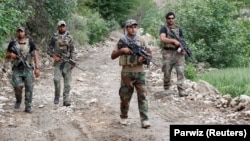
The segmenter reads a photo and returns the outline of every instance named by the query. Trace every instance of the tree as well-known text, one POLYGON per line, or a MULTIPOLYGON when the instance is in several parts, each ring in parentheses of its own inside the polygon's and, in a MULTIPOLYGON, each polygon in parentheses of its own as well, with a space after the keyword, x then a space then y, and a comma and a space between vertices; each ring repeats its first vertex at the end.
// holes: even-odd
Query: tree
POLYGON ((137 0, 125 0, 127 1, 121 0, 115 0, 117 1, 111 0, 90 0, 86 2, 86 5, 92 9, 94 9, 100 13, 102 17, 106 20, 111 20, 115 19, 121 25, 123 25, 125 20, 128 19, 128 15, 132 13, 130 12, 135 9, 138 5, 139 4, 137 0))
POLYGON ((25 7, 25 0, 3 0, 1 1, 0 10, 0 43, 2 43, 9 34, 14 33, 17 27, 23 25, 28 18, 32 16, 31 7, 25 7))
POLYGON ((248 41, 244 38, 247 28, 242 26, 243 21, 245 21, 243 17, 240 15, 238 10, 234 3, 229 2, 225 0, 206 0, 202 1, 198 0, 190 0, 188 1, 183 1, 175 6, 176 20, 181 27, 183 28, 185 36, 193 50, 195 54, 195 58, 199 61, 205 61, 210 63, 214 67, 230 67, 242 65, 241 64, 242 57, 245 55, 245 46, 248 41))

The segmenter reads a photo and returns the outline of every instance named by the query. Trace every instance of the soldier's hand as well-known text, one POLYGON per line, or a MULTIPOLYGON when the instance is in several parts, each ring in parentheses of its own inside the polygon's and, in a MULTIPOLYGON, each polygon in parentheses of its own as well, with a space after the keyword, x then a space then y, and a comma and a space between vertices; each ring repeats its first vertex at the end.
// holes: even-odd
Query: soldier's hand
POLYGON ((36 78, 38 78, 40 75, 40 70, 39 69, 35 69, 34 72, 36 78))
POLYGON ((187 52, 184 50, 181 51, 182 55, 187 55, 187 52))
POLYGON ((17 59, 18 56, 14 53, 12 52, 9 53, 10 58, 15 59, 17 59))
POLYGON ((143 63, 145 60, 146 62, 146 59, 140 56, 138 59, 138 62, 143 63))
POLYGON ((57 56, 53 56, 55 62, 59 62, 62 61, 60 57, 57 56))
POLYGON ((179 41, 175 40, 174 40, 173 44, 178 47, 181 45, 179 41))
POLYGON ((74 67, 75 69, 75 65, 71 65, 71 69, 70 67, 71 71, 74 67))
POLYGON ((133 52, 128 48, 122 48, 120 49, 121 53, 126 54, 131 54, 133 52))

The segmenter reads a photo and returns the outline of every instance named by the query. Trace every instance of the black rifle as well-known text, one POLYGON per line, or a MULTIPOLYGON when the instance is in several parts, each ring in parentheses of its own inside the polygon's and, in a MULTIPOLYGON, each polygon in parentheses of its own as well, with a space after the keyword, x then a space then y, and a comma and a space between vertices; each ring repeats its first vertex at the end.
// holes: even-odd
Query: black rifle
POLYGON ((129 43, 131 44, 126 43, 126 41, 121 40, 123 44, 123 47, 127 47, 131 50, 133 54, 139 57, 144 57, 142 58, 146 59, 145 63, 147 66, 147 68, 150 64, 151 61, 155 66, 159 66, 157 64, 152 61, 152 57, 146 52, 146 47, 137 45, 136 43, 129 43))
POLYGON ((79 66, 75 61, 67 56, 68 55, 62 54, 62 56, 58 54, 54 51, 53 52, 50 48, 49 51, 53 54, 54 54, 60 58, 63 62, 66 62, 75 67, 83 71, 86 71, 80 67, 79 66))
POLYGON ((17 55, 18 61, 19 62, 15 63, 16 66, 20 64, 18 63, 22 63, 24 66, 24 68, 29 68, 33 67, 31 66, 30 65, 27 61, 27 59, 28 55, 23 55, 23 54, 20 48, 17 47, 16 42, 15 44, 11 49, 11 51, 17 55))
MULTIPOLYGON (((33 66, 30 65, 27 61, 28 55, 30 54, 26 55, 23 55, 22 51, 19 47, 18 49, 16 42, 13 47, 12 45, 10 52, 12 52, 17 55, 18 61, 17 59, 14 63, 14 66, 17 67, 20 65, 21 62, 23 66, 23 69, 27 69, 28 71, 30 73, 31 73, 30 70, 29 71, 28 68, 32 68, 33 70, 33 66)), ((2 70, 5 74, 7 72, 5 68, 6 67, 2 68, 2 70)), ((6 65, 5 63, 4 65, 6 65)))
POLYGON ((181 45, 180 48, 186 51, 188 55, 188 56, 192 58, 192 51, 188 48, 186 43, 184 39, 180 37, 178 38, 174 32, 170 29, 170 30, 172 34, 169 35, 171 36, 176 39, 176 40, 180 42, 181 45))

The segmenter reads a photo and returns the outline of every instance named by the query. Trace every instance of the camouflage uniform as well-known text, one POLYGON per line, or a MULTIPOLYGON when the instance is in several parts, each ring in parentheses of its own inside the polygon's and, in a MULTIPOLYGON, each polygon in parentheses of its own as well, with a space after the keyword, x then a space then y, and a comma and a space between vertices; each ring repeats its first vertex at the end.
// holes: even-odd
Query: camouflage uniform
MULTIPOLYGON (((54 80, 53 78, 55 89, 55 98, 59 98, 60 97, 61 89, 61 78, 63 77, 64 84, 63 95, 63 99, 64 103, 70 101, 69 97, 70 89, 71 91, 71 87, 72 75, 71 77, 72 71, 72 66, 67 62, 54 62, 54 80)), ((50 42, 48 52, 49 55, 56 53, 56 54, 65 59, 70 59, 74 58, 74 43, 73 38, 66 30, 66 33, 62 35, 58 33, 55 33, 50 42)))
MULTIPOLYGON (((141 121, 145 121, 148 120, 148 102, 146 97, 147 93, 146 88, 145 73, 143 68, 143 64, 137 61, 138 57, 137 56, 129 55, 121 55, 119 59, 119 64, 122 65, 121 78, 121 85, 119 90, 120 100, 121 100, 120 107, 121 115, 119 116, 123 119, 124 119, 128 118, 128 114, 129 106, 130 101, 135 88, 137 92, 138 104, 141 121), (135 58, 133 60, 131 63, 131 58, 135 58)), ((119 49, 123 47, 122 42, 122 40, 126 40, 129 42, 133 42, 139 45, 140 46, 147 46, 145 42, 141 37, 137 36, 134 37, 134 39, 130 39, 126 36, 125 36, 120 39, 116 48, 114 49, 119 49)))
MULTIPOLYGON (((163 47, 162 51, 163 63, 162 70, 164 74, 164 80, 163 78, 164 85, 164 89, 167 90, 168 90, 171 85, 171 74, 173 67, 175 67, 177 75, 177 86, 179 93, 179 95, 184 95, 185 91, 183 87, 184 82, 185 60, 185 56, 177 51, 178 47, 177 47, 172 44, 164 44, 163 47)), ((168 26, 166 25, 161 28, 160 33, 166 33, 167 37, 171 39, 173 37, 169 35, 171 34, 170 29, 178 36, 176 37, 183 37, 181 29, 176 26, 168 26)))
POLYGON ((23 54, 21 55, 26 56, 24 61, 30 66, 28 67, 26 67, 20 59, 18 59, 13 61, 12 71, 13 71, 11 83, 14 89, 15 93, 16 100, 16 104, 21 104, 22 100, 22 90, 24 86, 25 88, 25 105, 26 109, 29 107, 31 107, 33 92, 34 84, 34 77, 33 73, 34 69, 32 60, 33 60, 34 55, 33 53, 36 49, 36 48, 35 44, 27 39, 25 44, 19 44, 18 41, 14 41, 10 42, 8 47, 7 51, 16 53, 17 55, 17 51, 15 50, 18 50, 23 54))

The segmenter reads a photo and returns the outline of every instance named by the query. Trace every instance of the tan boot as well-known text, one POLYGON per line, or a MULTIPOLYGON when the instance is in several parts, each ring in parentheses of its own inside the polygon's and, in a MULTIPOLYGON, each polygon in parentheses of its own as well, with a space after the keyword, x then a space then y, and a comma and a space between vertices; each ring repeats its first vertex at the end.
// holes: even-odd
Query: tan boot
POLYGON ((144 128, 149 128, 151 126, 148 120, 142 120, 141 123, 141 127, 144 128))
POLYGON ((127 125, 127 119, 121 119, 120 122, 120 124, 125 125, 127 125))

